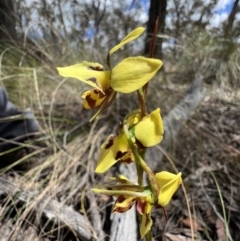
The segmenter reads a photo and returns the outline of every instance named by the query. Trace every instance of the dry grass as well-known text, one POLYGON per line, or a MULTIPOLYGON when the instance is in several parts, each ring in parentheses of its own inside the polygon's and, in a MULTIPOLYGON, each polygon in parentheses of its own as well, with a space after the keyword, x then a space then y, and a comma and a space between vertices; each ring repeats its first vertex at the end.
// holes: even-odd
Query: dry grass
MULTIPOLYGON (((65 205, 71 206, 86 217, 94 227, 92 215, 91 202, 96 201, 99 207, 99 212, 102 218, 101 224, 105 232, 109 235, 110 221, 110 213, 112 200, 103 196, 89 196, 89 188, 95 183, 106 181, 108 175, 100 176, 93 174, 100 147, 107 135, 116 131, 118 121, 129 111, 137 107, 137 103, 133 99, 133 95, 119 96, 109 111, 101 119, 89 125, 88 121, 92 113, 82 110, 80 96, 87 87, 74 80, 60 78, 56 72, 55 67, 59 65, 65 65, 86 59, 104 62, 101 56, 95 53, 89 57, 83 47, 79 53, 71 50, 71 45, 63 41, 63 47, 54 47, 49 42, 30 44, 25 42, 24 50, 3 48, 0 63, 0 83, 8 90, 10 98, 21 109, 29 107, 33 110, 40 124, 41 129, 36 139, 29 143, 31 152, 19 159, 17 167, 13 165, 1 170, 1 176, 14 183, 22 189, 34 191, 35 197, 25 205, 17 204, 8 197, 2 197, 1 202, 1 221, 0 228, 2 235, 2 240, 29 240, 29 232, 38 240, 44 241, 51 240, 77 240, 76 236, 66 227, 61 227, 56 223, 50 223, 36 215, 33 211, 40 203, 47 202, 51 199, 56 200, 65 205)), ((240 135, 239 131, 240 115, 239 109, 240 105, 239 95, 231 88, 239 85, 239 46, 235 45, 235 51, 229 54, 228 61, 219 58, 216 40, 203 36, 203 39, 197 39, 198 48, 195 41, 182 47, 184 55, 179 57, 177 69, 171 74, 167 71, 167 83, 161 83, 160 77, 156 78, 150 86, 148 107, 150 111, 160 106, 164 116, 182 98, 187 87, 187 81, 183 84, 176 84, 176 80, 191 80, 194 72, 203 73, 208 84, 212 83, 207 96, 193 117, 186 125, 178 137, 171 146, 168 155, 179 170, 183 172, 184 183, 187 191, 187 198, 180 189, 168 209, 169 220, 167 225, 162 215, 157 209, 153 215, 155 222, 153 232, 159 241, 164 233, 175 235, 180 233, 185 236, 190 236, 189 216, 186 206, 186 198, 191 206, 196 238, 201 237, 207 240, 218 240, 216 224, 223 217, 221 200, 216 185, 211 175, 213 173, 219 185, 225 206, 228 225, 233 240, 239 240, 240 221, 238 214, 240 200, 238 174, 240 170, 240 135), (226 89, 231 91, 231 96, 227 95, 226 89)), ((173 168, 166 159, 161 168, 166 169, 173 168)), ((93 230, 92 235, 95 240, 96 234, 93 230)))

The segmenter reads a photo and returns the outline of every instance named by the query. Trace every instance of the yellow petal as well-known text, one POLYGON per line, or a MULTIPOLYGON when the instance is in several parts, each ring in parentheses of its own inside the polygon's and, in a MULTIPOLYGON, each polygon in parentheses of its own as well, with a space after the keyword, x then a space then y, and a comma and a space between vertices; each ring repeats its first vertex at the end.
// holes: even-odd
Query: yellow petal
POLYGON ((158 204, 164 207, 168 204, 172 197, 174 193, 175 193, 182 181, 181 177, 182 173, 174 174, 164 171, 163 172, 157 173, 155 176, 159 185, 160 189, 159 195, 158 198, 158 204))
POLYGON ((150 147, 156 145, 161 141, 163 137, 164 129, 162 119, 160 113, 160 109, 158 108, 147 116, 144 117, 135 127, 135 136, 138 141, 145 147, 150 147))
POLYGON ((103 71, 103 66, 97 63, 93 63, 85 61, 84 62, 70 66, 64 67, 59 67, 57 68, 59 75, 63 76, 64 77, 70 77, 75 78, 85 83, 102 91, 103 93, 108 87, 109 89, 110 81, 110 76, 111 72, 109 71, 103 71))
POLYGON ((162 65, 162 61, 157 59, 150 58, 146 58, 141 56, 137 57, 133 57, 127 58, 125 59, 116 66, 113 68, 111 78, 111 87, 116 91, 124 93, 129 93, 137 90, 143 86, 155 75, 162 65))
POLYGON ((102 145, 101 150, 100 156, 99 158, 95 172, 98 173, 102 173, 106 172, 109 168, 117 162, 121 160, 130 151, 129 148, 128 142, 124 134, 125 133, 123 133, 116 137, 112 135, 109 136, 107 141, 102 145))
POLYGON ((137 38, 143 33, 145 29, 143 27, 139 27, 135 29, 131 32, 123 39, 122 40, 119 44, 114 47, 109 51, 109 55, 113 54, 115 52, 119 49, 124 45, 129 42, 137 38))
POLYGON ((118 177, 110 177, 111 180, 114 181, 121 183, 133 184, 128 178, 123 175, 119 174, 121 175, 118 175, 118 177))
POLYGON ((105 92, 106 97, 107 96, 96 113, 95 113, 93 117, 91 117, 90 122, 96 118, 110 106, 115 99, 116 97, 117 92, 116 92, 111 89, 107 89, 105 92))
POLYGON ((140 228, 140 235, 142 240, 146 234, 151 230, 151 227, 153 222, 150 215, 152 214, 143 214, 142 217, 140 228))
POLYGON ((107 96, 101 92, 101 91, 97 89, 92 89, 94 90, 87 91, 82 94, 82 98, 84 99, 83 105, 85 109, 93 109, 99 107, 103 102, 106 98, 107 96))
POLYGON ((138 123, 141 119, 141 112, 138 108, 138 110, 135 110, 131 112, 131 113, 126 116, 125 120, 127 124, 128 127, 130 127, 138 123))
POLYGON ((137 197, 133 196, 128 196, 122 195, 118 197, 115 203, 113 210, 113 212, 117 212, 122 213, 127 211, 130 210, 133 205, 137 199, 137 197))

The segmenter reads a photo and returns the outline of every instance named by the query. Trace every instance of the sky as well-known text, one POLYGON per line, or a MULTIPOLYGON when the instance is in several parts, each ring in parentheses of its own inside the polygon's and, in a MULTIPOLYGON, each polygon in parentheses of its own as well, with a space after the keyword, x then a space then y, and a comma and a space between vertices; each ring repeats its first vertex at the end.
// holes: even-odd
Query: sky
MULTIPOLYGON (((210 21, 210 27, 217 27, 228 18, 230 12, 231 12, 234 2, 234 0, 218 0, 217 4, 216 5, 212 11, 212 17, 210 21)), ((144 10, 145 8, 144 18, 147 22, 148 15, 149 5, 150 0, 139 0, 143 8, 144 10)), ((207 1, 208 0, 202 0, 205 1, 205 5, 207 1)), ((237 16, 240 20, 240 13, 239 16, 237 16)))
POLYGON ((230 12, 231 12, 234 2, 234 0, 219 0, 216 5, 214 9, 212 10, 213 16, 210 21, 210 26, 213 27, 217 27, 224 21, 228 18, 230 12))
MULTIPOLYGON (((212 16, 209 22, 208 28, 211 28, 220 26, 222 22, 224 22, 228 17, 230 12, 231 12, 234 2, 234 0, 218 0, 216 5, 212 10, 212 16)), ((148 14, 150 2, 150 0, 138 0, 137 2, 140 4, 143 10, 141 14, 138 14, 135 16, 138 21, 143 23, 148 21, 148 14)), ((116 4, 119 1, 105 0, 101 3, 105 2, 107 6, 107 7, 111 7, 116 4)), ((37 22, 38 16, 37 18, 37 13, 33 11, 32 14, 32 18, 33 22, 37 22)), ((88 33, 87 31, 87 37, 95 35, 94 34, 94 32, 90 26, 88 33)), ((133 0, 126 0, 122 1, 127 5, 127 4, 131 5, 132 1, 133 0)), ((27 4, 30 5, 34 2, 33 0, 26 0, 27 4)), ((134 13, 134 5, 131 6, 129 10, 128 8, 129 14, 132 10, 134 13)), ((204 5, 206 5, 209 0, 202 0, 204 5)), ((240 13, 236 14, 236 18, 240 20, 240 13)), ((70 23, 67 25, 69 25, 73 24, 66 19, 65 24, 70 23)), ((90 1, 91 2, 93 0, 80 0, 86 2, 90 1)), ((49 4, 53 1, 51 0, 47 0, 49 4)), ((169 0, 168 4, 171 4, 171 0, 169 0)), ((198 15, 196 11, 196 19, 198 15)), ((167 22, 168 24, 168 20, 167 18, 167 22)), ((37 2, 40 0, 35 1, 37 2)))

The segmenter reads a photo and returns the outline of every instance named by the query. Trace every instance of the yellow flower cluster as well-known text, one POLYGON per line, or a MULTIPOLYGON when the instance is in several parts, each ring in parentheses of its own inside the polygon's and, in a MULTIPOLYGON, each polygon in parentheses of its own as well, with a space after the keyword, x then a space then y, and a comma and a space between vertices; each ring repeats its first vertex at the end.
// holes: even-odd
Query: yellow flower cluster
MULTIPOLYGON (((122 125, 118 130, 117 135, 110 135, 102 146, 95 173, 104 173, 117 162, 121 162, 127 164, 135 162, 138 169, 138 178, 141 179, 141 174, 145 171, 148 177, 149 185, 143 186, 140 180, 138 184, 134 184, 125 177, 121 175, 116 178, 111 179, 117 183, 114 185, 103 185, 99 188, 91 188, 95 192, 115 196, 116 200, 113 211, 122 213, 127 211, 136 203, 137 212, 141 215, 140 234, 143 239, 150 232, 152 224, 151 213, 152 207, 158 205, 164 208, 169 202, 182 181, 181 177, 181 173, 175 174, 164 171, 157 173, 154 175, 143 159, 142 151, 158 144, 162 141, 164 132, 163 122, 161 116, 159 107, 148 115, 139 110, 134 111, 125 118, 122 125)), ((140 27, 134 30, 130 33, 117 45, 109 51, 107 59, 109 70, 105 70, 101 64, 97 63, 84 62, 70 66, 57 68, 60 75, 64 77, 70 77, 75 78, 93 87, 93 89, 87 91, 82 94, 84 108, 89 109, 99 108, 97 112, 92 118, 92 120, 109 107, 116 97, 117 92, 124 93, 130 93, 136 91, 143 93, 142 89, 157 72, 162 67, 162 61, 157 59, 139 56, 126 58, 111 69, 110 56, 127 43, 136 39, 143 33, 144 28, 140 27)), ((144 104, 141 101, 140 106, 144 104)))
MULTIPOLYGON (((136 91, 142 87, 155 75, 162 65, 162 61, 156 59, 139 56, 137 57, 130 57, 123 60, 112 69, 105 71, 102 65, 98 63, 93 63, 85 61, 81 63, 66 67, 58 67, 57 69, 60 75, 64 77, 70 77, 75 78, 95 88, 94 89, 84 92, 82 96, 84 100, 83 106, 87 109, 93 109, 99 107, 98 113, 91 119, 94 119, 112 103, 116 96, 116 92, 129 93, 136 91)), ((116 51, 129 42, 139 37, 143 32, 145 28, 139 27, 126 36, 121 42, 110 50, 108 54, 109 58, 116 51)))

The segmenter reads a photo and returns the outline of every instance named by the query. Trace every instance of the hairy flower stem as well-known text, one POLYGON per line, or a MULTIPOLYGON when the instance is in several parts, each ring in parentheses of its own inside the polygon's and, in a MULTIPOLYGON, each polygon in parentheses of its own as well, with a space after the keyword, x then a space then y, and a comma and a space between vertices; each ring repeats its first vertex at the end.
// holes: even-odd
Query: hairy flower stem
MULTIPOLYGON (((129 134, 127 125, 124 123, 123 127, 124 133, 127 139, 129 145, 133 153, 135 161, 137 166, 137 173, 139 170, 138 171, 139 164, 146 173, 148 178, 149 184, 151 190, 154 195, 154 199, 153 201, 154 203, 157 199, 159 191, 159 186, 158 186, 156 178, 154 174, 150 168, 142 158, 133 143, 129 134)), ((142 176, 141 172, 140 175, 142 176)), ((137 174, 139 174, 138 172, 137 174)))
POLYGON ((140 107, 141 111, 141 118, 145 117, 146 115, 147 117, 147 110, 146 108, 144 96, 143 89, 139 89, 138 91, 137 89, 137 93, 140 107))

